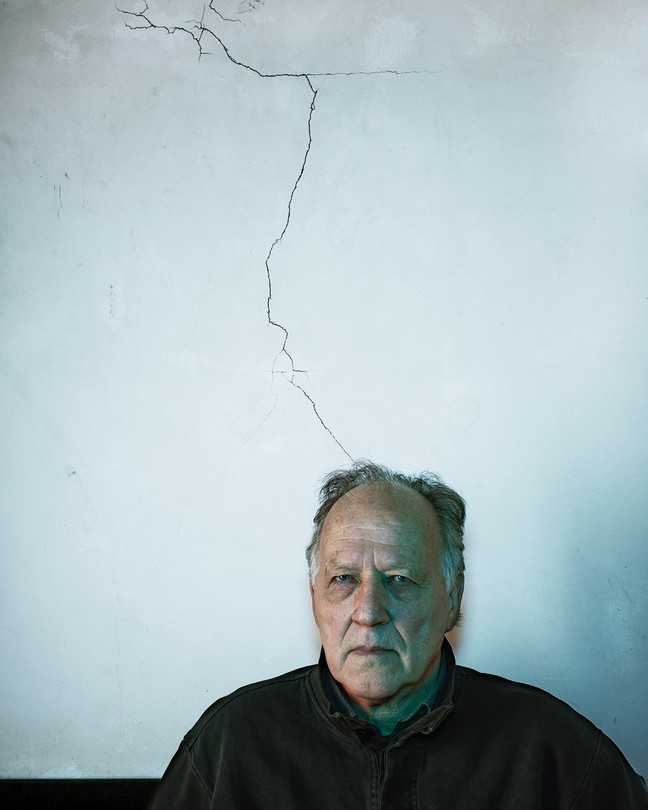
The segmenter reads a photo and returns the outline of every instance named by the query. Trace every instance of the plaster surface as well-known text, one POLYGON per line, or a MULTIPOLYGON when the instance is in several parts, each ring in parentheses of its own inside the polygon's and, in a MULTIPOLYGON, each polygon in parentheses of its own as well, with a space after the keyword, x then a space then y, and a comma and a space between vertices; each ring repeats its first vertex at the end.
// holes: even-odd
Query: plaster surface
POLYGON ((2 253, 0 375, 3 444, 0 499, 2 561, 1 776, 14 777, 159 776, 186 731, 209 703, 236 687, 314 661, 318 653, 303 559, 320 476, 352 458, 367 457, 410 471, 433 468, 465 496, 469 510, 464 625, 453 640, 461 663, 542 686, 575 706, 609 734, 639 771, 648 774, 647 595, 648 387, 646 173, 648 12, 644 3, 534 2, 308 2, 264 0, 106 4, 97 0, 10 0, 0 4, 2 253))

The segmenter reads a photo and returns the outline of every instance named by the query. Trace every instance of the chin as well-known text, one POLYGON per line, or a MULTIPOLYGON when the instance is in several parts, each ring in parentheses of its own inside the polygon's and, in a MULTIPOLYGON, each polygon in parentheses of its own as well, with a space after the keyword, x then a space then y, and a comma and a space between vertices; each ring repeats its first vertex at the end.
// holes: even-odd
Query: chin
POLYGON ((346 692, 355 700, 364 700, 378 702, 383 702, 389 699, 397 689, 391 680, 375 678, 354 678, 341 682, 346 692))

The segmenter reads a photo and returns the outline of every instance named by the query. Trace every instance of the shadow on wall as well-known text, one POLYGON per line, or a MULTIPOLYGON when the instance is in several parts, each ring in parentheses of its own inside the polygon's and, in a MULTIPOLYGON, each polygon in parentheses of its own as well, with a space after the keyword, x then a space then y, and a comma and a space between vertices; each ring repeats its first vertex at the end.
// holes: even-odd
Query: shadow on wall
POLYGON ((564 640, 563 673, 570 684, 578 684, 578 694, 567 694, 565 698, 608 734, 621 749, 633 766, 645 775, 648 769, 644 718, 648 712, 648 682, 645 677, 648 660, 648 643, 646 627, 648 616, 648 597, 645 586, 645 574, 648 564, 647 534, 648 508, 645 497, 648 486, 647 473, 628 465, 617 473, 606 471, 618 484, 610 488, 609 480, 595 480, 567 505, 563 513, 563 541, 567 547, 563 554, 565 566, 562 610, 570 636, 564 640))
POLYGON ((618 470, 593 464, 579 468, 565 464, 569 474, 535 490, 536 501, 529 506, 530 523, 524 529, 525 543, 516 545, 514 558, 506 563, 505 579, 510 583, 514 609, 503 609, 496 616, 501 632, 493 638, 493 662, 483 668, 514 680, 531 683, 564 700, 605 732, 618 745, 632 766, 645 776, 648 766, 644 719, 648 711, 648 644, 646 628, 648 597, 645 587, 645 573, 648 563, 647 529, 648 513, 646 472, 639 468, 618 470))

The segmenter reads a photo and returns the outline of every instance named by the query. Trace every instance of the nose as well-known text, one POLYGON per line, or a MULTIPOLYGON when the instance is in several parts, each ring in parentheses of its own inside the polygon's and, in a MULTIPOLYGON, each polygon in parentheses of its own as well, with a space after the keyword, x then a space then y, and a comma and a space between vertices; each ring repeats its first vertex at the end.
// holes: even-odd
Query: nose
POLYGON ((387 596, 385 587, 382 583, 372 578, 368 578, 361 581, 354 594, 354 599, 352 619, 357 624, 369 627, 389 622, 389 615, 387 607, 387 596))

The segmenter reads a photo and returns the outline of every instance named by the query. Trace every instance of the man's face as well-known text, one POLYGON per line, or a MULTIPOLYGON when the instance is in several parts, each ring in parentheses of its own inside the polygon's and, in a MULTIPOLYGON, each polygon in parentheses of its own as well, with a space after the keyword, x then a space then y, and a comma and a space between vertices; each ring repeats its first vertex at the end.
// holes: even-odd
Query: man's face
POLYGON ((321 538, 318 573, 311 589, 313 610, 330 671, 352 700, 364 708, 407 697, 428 683, 438 672, 443 635, 455 624, 459 611, 462 581, 448 593, 440 568, 440 545, 437 522, 433 509, 421 495, 406 487, 366 484, 353 489, 335 503, 324 523, 321 538))

